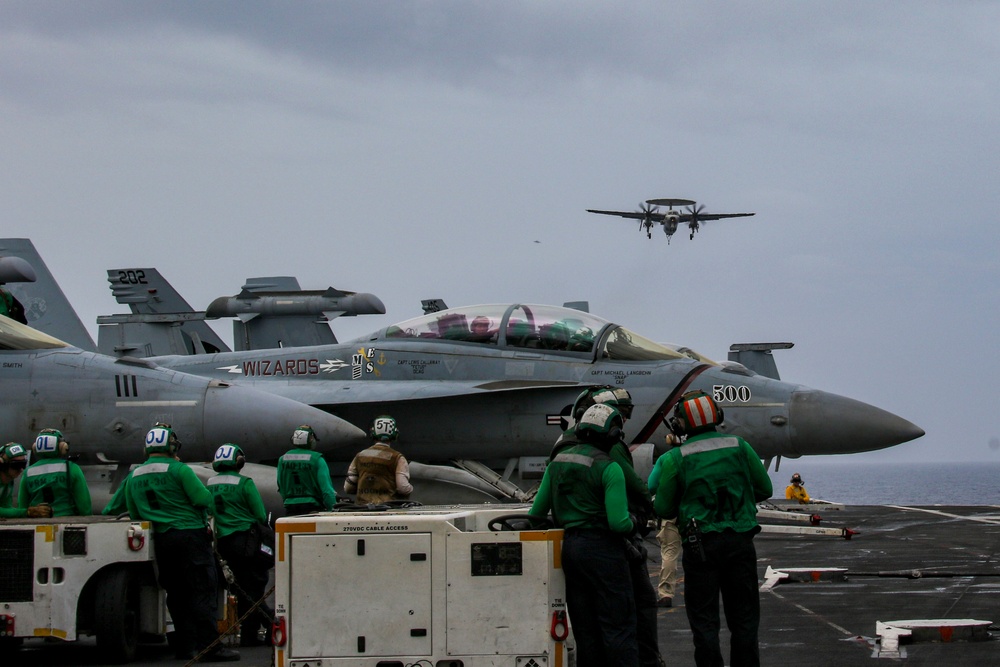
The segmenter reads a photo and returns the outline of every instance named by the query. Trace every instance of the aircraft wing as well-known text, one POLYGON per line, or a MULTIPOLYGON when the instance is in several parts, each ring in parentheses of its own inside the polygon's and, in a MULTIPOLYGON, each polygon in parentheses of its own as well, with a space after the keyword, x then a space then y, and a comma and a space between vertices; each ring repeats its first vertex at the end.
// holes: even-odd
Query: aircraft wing
MULTIPOLYGON (((698 222, 703 222, 729 218, 754 216, 756 213, 734 213, 718 214, 698 213, 697 218, 698 222)), ((679 216, 679 222, 683 224, 691 221, 693 215, 685 213, 679 216)))
POLYGON ((614 215, 626 218, 640 220, 648 219, 655 222, 659 222, 666 218, 664 214, 654 212, 646 213, 639 211, 612 211, 587 209, 587 212, 608 215, 614 215))

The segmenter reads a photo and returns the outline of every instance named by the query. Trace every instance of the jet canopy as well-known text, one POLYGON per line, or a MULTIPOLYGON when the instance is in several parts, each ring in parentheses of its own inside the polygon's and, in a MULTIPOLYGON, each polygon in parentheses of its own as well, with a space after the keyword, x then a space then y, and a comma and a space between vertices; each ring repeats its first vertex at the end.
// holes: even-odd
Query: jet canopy
POLYGON ((673 349, 645 338, 629 330, 586 312, 559 306, 520 304, 491 304, 454 308, 428 314, 390 326, 372 336, 372 340, 384 339, 388 340, 413 339, 454 343, 466 343, 503 348, 518 348, 608 360, 633 361, 650 361, 689 358, 715 363, 686 348, 673 349))
POLYGON ((30 350, 63 348, 68 347, 66 343, 32 328, 15 321, 5 316, 0 315, 0 350, 30 350))

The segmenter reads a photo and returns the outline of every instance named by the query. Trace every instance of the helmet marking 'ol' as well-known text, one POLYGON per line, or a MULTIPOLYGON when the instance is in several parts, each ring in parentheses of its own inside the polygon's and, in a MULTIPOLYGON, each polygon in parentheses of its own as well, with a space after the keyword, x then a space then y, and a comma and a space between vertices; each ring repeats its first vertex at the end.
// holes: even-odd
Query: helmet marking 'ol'
POLYGON ((53 458, 64 456, 68 451, 68 443, 64 440, 63 435, 59 430, 48 428, 41 430, 34 443, 33 448, 33 453, 36 458, 53 458))

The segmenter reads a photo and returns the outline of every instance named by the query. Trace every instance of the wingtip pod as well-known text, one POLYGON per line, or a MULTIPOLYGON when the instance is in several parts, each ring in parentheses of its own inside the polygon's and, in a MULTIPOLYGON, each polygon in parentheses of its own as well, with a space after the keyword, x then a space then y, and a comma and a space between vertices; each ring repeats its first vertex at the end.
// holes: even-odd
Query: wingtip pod
POLYGON ((924 435, 924 430, 907 420, 885 410, 857 400, 818 390, 797 390, 792 396, 789 409, 789 421, 795 431, 797 441, 811 442, 811 454, 841 454, 871 451, 890 447, 911 441, 924 435))

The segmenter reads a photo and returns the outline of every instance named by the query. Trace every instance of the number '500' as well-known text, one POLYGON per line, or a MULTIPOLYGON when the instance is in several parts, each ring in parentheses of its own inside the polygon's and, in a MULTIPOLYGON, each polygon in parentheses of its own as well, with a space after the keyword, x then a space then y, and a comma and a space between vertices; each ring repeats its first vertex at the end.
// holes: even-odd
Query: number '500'
POLYGON ((748 402, 751 398, 751 392, 748 386, 717 385, 713 385, 713 397, 716 402, 748 402))

